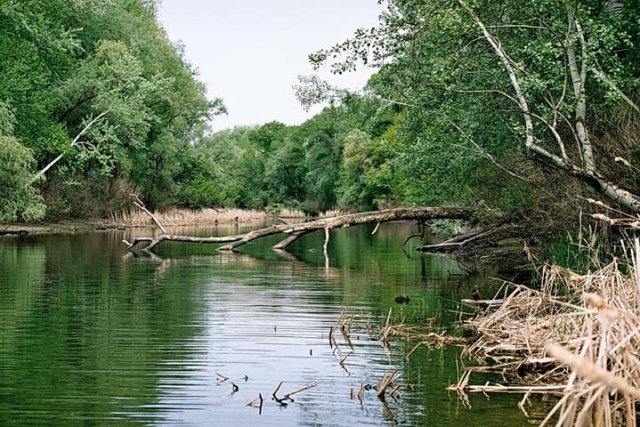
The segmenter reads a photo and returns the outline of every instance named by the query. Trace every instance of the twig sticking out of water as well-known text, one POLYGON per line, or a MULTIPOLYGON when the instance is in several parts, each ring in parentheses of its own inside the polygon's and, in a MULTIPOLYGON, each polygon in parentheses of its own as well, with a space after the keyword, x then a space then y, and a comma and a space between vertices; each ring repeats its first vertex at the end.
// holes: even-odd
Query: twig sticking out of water
POLYGON ((341 351, 339 348, 335 335, 335 330, 333 326, 330 327, 329 336, 329 343, 333 353, 335 355, 336 351, 339 355, 341 351))
POLYGON ((387 403, 384 399, 380 399, 380 401, 382 405, 384 414, 387 418, 391 420, 395 420, 395 415, 391 409, 389 407, 387 403))
POLYGON ((272 394, 272 396, 273 400, 274 400, 282 405, 286 405, 286 402, 283 402, 283 399, 278 398, 277 393, 281 387, 283 383, 283 381, 280 381, 280 382, 275 389, 272 394))
POLYGON ((360 386, 357 393, 357 397, 361 405, 363 404, 363 392, 364 384, 361 382, 360 386))
POLYGON ((309 389, 317 386, 317 383, 313 383, 306 386, 300 388, 284 395, 284 399, 287 399, 293 402, 293 399, 290 397, 296 394, 300 393, 309 389))
POLYGON ((393 383, 402 375, 396 371, 392 372, 394 373, 388 374, 384 374, 378 386, 377 397, 381 400, 385 401, 385 393, 388 388, 393 385, 393 383))
POLYGON ((263 402, 263 398, 260 392, 258 396, 256 399, 255 399, 247 403, 245 406, 256 407, 260 408, 259 409, 259 414, 263 413, 262 412, 263 402))
POLYGON ((396 385, 389 393, 389 396, 395 399, 395 396, 393 396, 397 393, 399 394, 400 385, 396 385))
POLYGON ((390 320, 392 312, 392 308, 390 308, 389 311, 388 316, 387 316, 384 328, 379 332, 378 338, 384 347, 388 347, 388 338, 391 333, 393 329, 391 325, 390 324, 390 320))
POLYGON ((350 331, 351 325, 354 319, 355 315, 348 316, 345 310, 343 310, 338 320, 338 324, 343 337, 344 342, 353 350, 353 346, 350 337, 350 331))
POLYGON ((281 381, 277 386, 273 392, 272 395, 273 400, 284 406, 287 405, 287 401, 294 402, 293 396, 309 389, 317 386, 317 383, 313 383, 295 390, 284 395, 282 399, 277 396, 277 393, 280 389, 284 381, 281 381))
POLYGON ((346 360, 354 353, 348 353, 348 354, 340 359, 339 364, 344 368, 346 364, 346 360))
POLYGON ((216 371, 215 372, 216 376, 217 376, 219 381, 224 382, 230 379, 226 376, 216 371))
POLYGON ((334 339, 333 335, 334 333, 333 326, 331 326, 329 332, 329 344, 331 349, 333 350, 333 339, 334 339))
POLYGON ((409 363, 410 360, 410 356, 422 345, 426 343, 423 340, 416 345, 408 352, 404 358, 405 363, 409 363))

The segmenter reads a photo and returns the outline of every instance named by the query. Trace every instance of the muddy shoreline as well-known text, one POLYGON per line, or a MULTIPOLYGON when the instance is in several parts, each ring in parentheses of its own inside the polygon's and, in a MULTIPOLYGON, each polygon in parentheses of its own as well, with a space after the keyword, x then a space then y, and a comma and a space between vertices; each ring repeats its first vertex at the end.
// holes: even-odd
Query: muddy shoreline
POLYGON ((131 228, 120 225, 100 223, 96 221, 67 221, 52 223, 24 224, 19 223, 13 224, 4 224, 0 225, 0 237, 9 236, 41 235, 42 234, 71 234, 81 232, 89 232, 113 229, 122 229, 131 228))
MULTIPOLYGON (((154 224, 139 225, 141 224, 117 224, 106 222, 97 218, 96 220, 73 220, 48 223, 26 224, 22 223, 6 224, 0 224, 0 237, 11 236, 41 235, 46 234, 68 234, 118 230, 154 228, 154 224)), ((260 220, 244 221, 219 221, 213 224, 208 223, 200 224, 184 223, 186 224, 172 224, 166 226, 168 227, 211 226, 220 226, 237 224, 248 225, 260 225, 265 221, 261 219, 260 220)))

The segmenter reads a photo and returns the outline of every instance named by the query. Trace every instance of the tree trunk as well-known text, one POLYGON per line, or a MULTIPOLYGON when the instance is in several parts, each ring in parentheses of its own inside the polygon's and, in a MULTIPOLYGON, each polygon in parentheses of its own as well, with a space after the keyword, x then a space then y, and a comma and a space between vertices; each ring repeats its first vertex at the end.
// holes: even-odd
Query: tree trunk
POLYGON ((254 240, 276 234, 286 233, 287 237, 274 246, 275 249, 284 249, 295 240, 305 234, 315 231, 324 230, 328 233, 332 229, 372 223, 379 223, 392 221, 409 220, 457 219, 469 219, 472 213, 472 209, 456 207, 413 207, 409 208, 399 208, 359 213, 319 219, 308 222, 292 224, 280 224, 252 231, 245 234, 217 237, 197 237, 163 234, 155 238, 137 238, 131 243, 124 241, 128 246, 129 251, 135 250, 141 243, 150 242, 143 250, 150 253, 156 246, 165 241, 206 244, 229 243, 218 249, 222 251, 230 251, 254 240))

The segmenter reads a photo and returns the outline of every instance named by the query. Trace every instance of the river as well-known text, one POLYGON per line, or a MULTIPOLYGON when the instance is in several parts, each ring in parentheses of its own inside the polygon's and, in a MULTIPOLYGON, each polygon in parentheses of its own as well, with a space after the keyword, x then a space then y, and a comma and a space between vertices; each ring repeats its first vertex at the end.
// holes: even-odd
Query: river
MULTIPOLYGON (((456 382, 460 371, 460 347, 418 348, 407 362, 404 357, 416 344, 394 340, 386 350, 370 331, 384 322, 391 306, 394 320, 404 316, 411 321, 437 317, 436 323, 449 328, 457 318, 458 300, 469 297, 471 288, 457 263, 446 258, 402 251, 402 240, 412 231, 411 224, 386 224, 372 237, 372 226, 361 226, 332 232, 327 263, 322 253, 322 234, 307 235, 294 244, 287 255, 269 250, 275 240, 264 239, 245 246, 240 254, 222 254, 205 245, 166 244, 155 258, 127 255, 121 242, 140 230, 0 239, 0 425, 196 425, 237 426, 330 425, 341 426, 386 425, 481 426, 527 424, 527 420, 517 407, 519 396, 470 396, 470 408, 445 387, 456 382), (356 315, 352 329, 353 353, 342 367, 339 361, 351 350, 341 342, 338 352, 329 345, 328 335, 343 311, 356 315), (364 390, 362 403, 355 395, 362 384, 377 384, 383 373, 400 372, 400 397, 380 403, 373 390, 364 390), (282 380, 280 395, 315 383, 284 406, 271 399, 271 394, 282 380), (261 393, 265 400, 262 408, 245 405, 261 393), (397 305, 393 299, 403 293, 412 298, 408 305, 397 305)), ((242 231, 231 227, 212 231, 220 235, 242 231)), ((179 230, 208 236, 211 230, 179 230)))

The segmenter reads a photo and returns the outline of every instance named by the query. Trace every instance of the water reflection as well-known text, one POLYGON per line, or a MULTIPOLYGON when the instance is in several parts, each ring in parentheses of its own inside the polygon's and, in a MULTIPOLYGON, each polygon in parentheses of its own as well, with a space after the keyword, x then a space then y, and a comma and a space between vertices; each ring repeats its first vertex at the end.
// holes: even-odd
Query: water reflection
MULTIPOLYGON (((432 316, 439 312, 444 325, 456 317, 446 312, 469 288, 460 279, 461 270, 449 259, 401 252, 400 248, 411 224, 385 225, 372 237, 372 227, 356 227, 332 233, 328 268, 322 253, 322 234, 313 234, 297 241, 286 254, 269 250, 278 238, 250 244, 239 254, 222 254, 202 245, 165 245, 154 258, 126 255, 121 241, 138 231, 0 240, 0 425, 58 424, 73 425, 152 424, 185 425, 369 425, 393 424, 462 425, 521 424, 523 420, 513 398, 472 398, 473 410, 466 409, 443 388, 457 380, 457 348, 416 350, 407 364, 402 358, 415 345, 403 342, 394 343, 388 352, 367 332, 366 323, 381 322, 391 305, 397 314, 432 316), (329 347, 328 334, 345 307, 360 315, 352 334, 353 354, 343 367, 339 362, 349 349, 342 343, 340 353, 329 347), (363 384, 376 384, 382 375, 396 370, 401 372, 402 395, 398 402, 379 403, 373 391, 364 391, 364 403, 351 396, 363 384), (282 380, 281 395, 314 382, 318 385, 297 395, 286 407, 271 400, 271 393, 282 380), (265 400, 262 412, 245 405, 261 393, 265 400), (411 305, 399 307, 392 301, 399 294, 411 295, 411 305), (221 382, 218 373, 230 379, 221 382)), ((243 230, 197 230, 200 235, 240 233, 243 230)))

